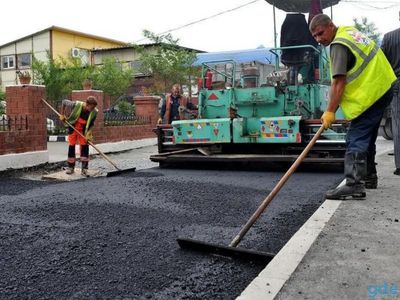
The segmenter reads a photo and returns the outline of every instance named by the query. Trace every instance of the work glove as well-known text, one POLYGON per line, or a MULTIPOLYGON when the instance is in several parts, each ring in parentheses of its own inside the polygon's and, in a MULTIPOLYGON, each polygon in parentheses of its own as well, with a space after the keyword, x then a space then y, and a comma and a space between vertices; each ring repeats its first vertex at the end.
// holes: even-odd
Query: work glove
POLYGON ((162 124, 162 118, 159 118, 157 122, 157 124, 162 124))
POLYGON ((325 112, 324 112, 321 118, 321 121, 323 125, 324 129, 328 129, 332 124, 335 120, 335 113, 333 112, 327 111, 325 112))
POLYGON ((85 134, 85 138, 88 142, 93 140, 93 134, 91 130, 90 130, 85 134))
POLYGON ((59 121, 65 122, 66 118, 65 115, 60 114, 59 119, 61 120, 59 121))

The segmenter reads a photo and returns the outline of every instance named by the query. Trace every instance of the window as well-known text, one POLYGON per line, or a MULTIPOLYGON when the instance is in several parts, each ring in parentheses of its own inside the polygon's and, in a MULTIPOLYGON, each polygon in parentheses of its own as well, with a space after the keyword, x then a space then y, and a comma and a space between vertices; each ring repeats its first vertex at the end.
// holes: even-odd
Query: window
POLYGON ((15 68, 15 56, 13 55, 9 55, 7 56, 2 56, 2 69, 8 69, 15 68))
POLYGON ((137 60, 130 62, 130 65, 134 72, 134 75, 144 75, 141 70, 142 64, 142 62, 138 60, 137 60))
POLYGON ((25 53, 23 54, 19 54, 17 57, 17 61, 18 69, 20 69, 29 68, 31 65, 31 54, 29 53, 25 53))

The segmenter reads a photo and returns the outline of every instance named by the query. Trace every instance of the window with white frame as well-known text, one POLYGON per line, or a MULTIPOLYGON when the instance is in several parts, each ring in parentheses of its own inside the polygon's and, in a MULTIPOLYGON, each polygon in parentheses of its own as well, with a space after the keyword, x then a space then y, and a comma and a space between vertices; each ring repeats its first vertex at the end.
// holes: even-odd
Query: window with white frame
POLYGON ((133 69, 134 75, 143 75, 145 74, 141 71, 142 61, 136 60, 135 61, 131 61, 130 64, 131 68, 133 69))
POLYGON ((22 54, 18 54, 17 57, 17 61, 18 69, 20 69, 29 68, 31 65, 31 54, 29 53, 26 53, 22 54))
POLYGON ((13 55, 8 55, 6 56, 2 56, 1 60, 2 62, 2 69, 10 69, 15 68, 15 56, 13 55))

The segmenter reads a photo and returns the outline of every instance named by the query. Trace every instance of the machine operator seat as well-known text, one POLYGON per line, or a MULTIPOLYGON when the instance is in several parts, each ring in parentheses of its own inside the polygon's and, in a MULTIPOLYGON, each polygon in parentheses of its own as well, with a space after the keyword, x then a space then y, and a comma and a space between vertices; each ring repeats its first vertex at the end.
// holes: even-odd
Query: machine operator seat
MULTIPOLYGON (((300 68, 304 69, 303 76, 305 82, 314 82, 314 72, 315 66, 314 51, 310 48, 299 48, 297 49, 290 49, 282 50, 281 61, 284 65, 288 67, 290 76, 289 80, 289 84, 297 84, 297 79, 300 68)), ((307 22, 304 15, 300 13, 288 13, 281 27, 281 38, 280 43, 282 48, 283 47, 305 45, 312 45, 316 47, 317 43, 309 31, 307 22)))

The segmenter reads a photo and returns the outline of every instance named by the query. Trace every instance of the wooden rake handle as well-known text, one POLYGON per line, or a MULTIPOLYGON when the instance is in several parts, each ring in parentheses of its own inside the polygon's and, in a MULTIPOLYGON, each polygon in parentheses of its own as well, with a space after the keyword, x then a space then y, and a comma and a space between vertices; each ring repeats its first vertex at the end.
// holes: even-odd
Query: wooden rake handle
POLYGON ((237 246, 248 231, 253 225, 260 216, 271 202, 289 178, 295 171, 307 155, 318 139, 324 130, 322 125, 309 143, 296 160, 289 169, 283 176, 270 193, 263 201, 261 204, 237 235, 232 241, 229 246, 233 247, 237 246))
MULTIPOLYGON (((91 142, 92 141, 87 140, 87 143, 91 146, 107 161, 116 169, 119 171, 121 170, 113 161, 96 146, 91 142)), ((69 126, 79 135, 83 138, 86 139, 86 137, 79 131, 69 122, 66 120, 63 121, 69 126)), ((60 117, 61 115, 58 111, 51 106, 45 99, 41 98, 42 101, 55 113, 60 117)))

